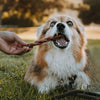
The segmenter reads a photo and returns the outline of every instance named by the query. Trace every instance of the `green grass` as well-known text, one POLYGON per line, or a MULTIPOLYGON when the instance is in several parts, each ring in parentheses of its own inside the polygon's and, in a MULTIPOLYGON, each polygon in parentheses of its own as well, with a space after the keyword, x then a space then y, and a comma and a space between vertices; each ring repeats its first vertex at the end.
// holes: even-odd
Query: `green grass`
POLYGON ((96 46, 100 46, 100 40, 95 40, 89 39, 88 41, 88 45, 86 46, 94 46, 92 47, 96 46))
POLYGON ((89 50, 91 59, 91 61, 94 67, 93 66, 95 73, 96 71, 97 77, 98 78, 100 79, 100 40, 88 40, 88 45, 87 46, 89 50))
MULTIPOLYGON (((52 93, 48 95, 45 94, 45 93, 42 95, 37 92, 37 89, 34 88, 34 86, 31 86, 24 81, 24 76, 27 69, 30 64, 31 60, 32 59, 34 54, 33 54, 35 50, 35 48, 30 52, 21 56, 11 55, 7 55, 1 52, 0 53, 0 100, 48 100, 46 99, 50 97, 48 96, 52 96, 63 93, 63 92, 65 88, 64 87, 61 91, 60 88, 62 87, 58 87, 56 90, 52 90, 52 93)), ((95 68, 98 73, 100 73, 100 40, 88 40, 89 43, 87 47, 89 48, 91 57, 92 58, 92 62, 94 63, 96 68, 95 68)), ((97 74, 97 77, 100 77, 100 74, 97 74)), ((67 98, 66 98, 62 100, 67 100, 67 98)), ((26 41, 29 42, 31 41, 26 41)))

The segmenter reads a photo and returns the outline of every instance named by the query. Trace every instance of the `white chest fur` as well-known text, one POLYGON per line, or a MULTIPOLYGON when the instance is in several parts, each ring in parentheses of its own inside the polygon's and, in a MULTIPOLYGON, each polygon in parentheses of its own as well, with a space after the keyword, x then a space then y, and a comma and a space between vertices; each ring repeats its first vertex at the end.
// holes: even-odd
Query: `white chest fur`
POLYGON ((48 64, 49 68, 47 72, 48 72, 49 75, 52 74, 56 75, 60 78, 65 79, 71 76, 71 75, 75 75, 76 74, 80 71, 82 70, 82 66, 84 66, 85 61, 84 61, 83 57, 79 63, 76 63, 71 50, 65 50, 61 49, 63 50, 57 49, 52 49, 50 50, 46 53, 46 55, 45 59, 48 64))

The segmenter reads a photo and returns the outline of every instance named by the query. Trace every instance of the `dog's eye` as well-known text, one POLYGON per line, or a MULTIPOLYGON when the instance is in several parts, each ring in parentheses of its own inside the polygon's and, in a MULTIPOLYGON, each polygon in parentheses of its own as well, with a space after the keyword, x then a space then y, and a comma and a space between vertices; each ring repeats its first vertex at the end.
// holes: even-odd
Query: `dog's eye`
POLYGON ((69 27, 73 26, 73 22, 71 21, 67 21, 68 26, 71 26, 69 27))
POLYGON ((50 27, 52 27, 57 23, 55 22, 51 22, 50 25, 50 27))

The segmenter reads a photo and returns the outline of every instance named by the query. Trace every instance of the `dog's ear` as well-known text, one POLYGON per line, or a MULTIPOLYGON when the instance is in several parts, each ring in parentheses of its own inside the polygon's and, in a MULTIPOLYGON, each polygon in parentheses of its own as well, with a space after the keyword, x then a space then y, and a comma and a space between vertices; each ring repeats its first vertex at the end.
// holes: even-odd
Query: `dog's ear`
POLYGON ((84 38, 84 43, 87 44, 87 37, 85 33, 84 27, 79 21, 75 24, 77 24, 77 29, 76 29, 79 34, 83 34, 81 36, 85 37, 84 38))
POLYGON ((77 30, 79 34, 85 34, 84 30, 84 26, 78 21, 76 22, 77 26, 77 30))
POLYGON ((37 32, 37 41, 42 33, 43 29, 45 25, 44 23, 42 26, 38 27, 37 32))

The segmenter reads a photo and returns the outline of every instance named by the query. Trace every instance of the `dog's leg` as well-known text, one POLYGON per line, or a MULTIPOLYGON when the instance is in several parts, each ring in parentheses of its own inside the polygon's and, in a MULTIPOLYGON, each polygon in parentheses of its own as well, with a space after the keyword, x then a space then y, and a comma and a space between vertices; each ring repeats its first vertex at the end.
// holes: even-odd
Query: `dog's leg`
POLYGON ((90 80, 88 76, 87 77, 86 73, 82 72, 79 72, 77 75, 77 77, 75 81, 74 85, 76 85, 77 89, 82 89, 83 90, 87 89, 90 84, 90 80))
POLYGON ((28 71, 27 71, 24 79, 26 79, 24 80, 30 83, 30 84, 36 86, 38 88, 39 92, 43 93, 44 92, 49 92, 50 89, 54 89, 58 84, 57 78, 53 76, 49 75, 46 73, 46 69, 45 69, 40 66, 38 66, 33 64, 29 67, 28 71))
POLYGON ((36 85, 40 93, 46 92, 46 93, 50 91, 50 89, 54 89, 58 84, 57 78, 56 78, 52 76, 49 76, 45 77, 45 79, 41 82, 37 83, 36 85))

